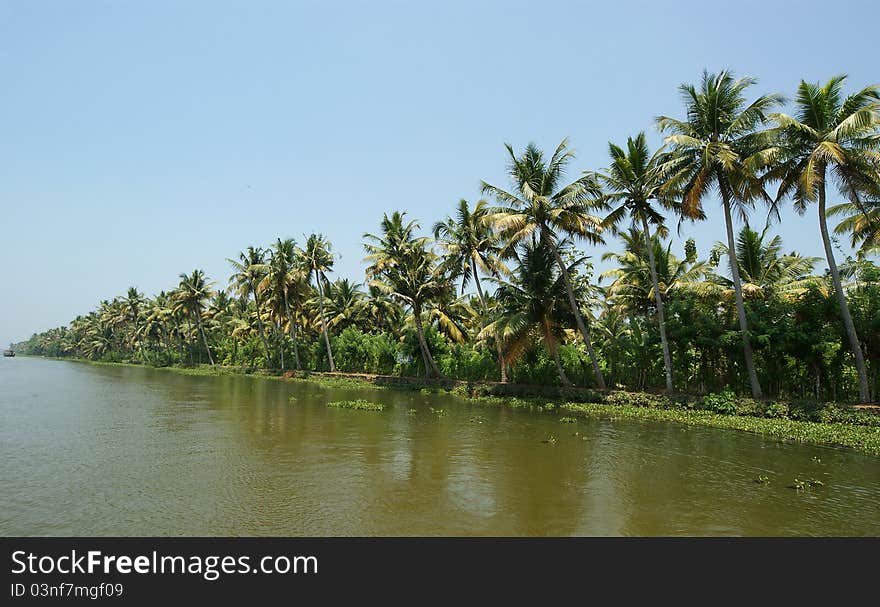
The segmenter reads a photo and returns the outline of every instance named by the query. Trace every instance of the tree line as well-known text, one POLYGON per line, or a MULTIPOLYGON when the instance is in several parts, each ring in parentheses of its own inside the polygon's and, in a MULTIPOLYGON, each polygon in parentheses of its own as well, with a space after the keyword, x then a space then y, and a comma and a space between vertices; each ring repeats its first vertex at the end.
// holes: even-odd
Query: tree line
POLYGON ((180 276, 178 287, 149 299, 134 288, 65 326, 36 335, 16 347, 20 352, 162 365, 203 363, 273 368, 408 374, 435 377, 700 392, 730 388, 760 398, 766 395, 869 402, 877 397, 880 368, 880 270, 870 258, 880 253, 880 86, 870 86, 844 96, 845 75, 816 84, 802 81, 790 102, 776 94, 749 98, 754 81, 724 71, 681 86, 683 117, 659 116, 654 123, 666 137, 660 150, 650 151, 644 132, 608 146, 609 166, 567 179, 574 155, 566 139, 549 155, 532 143, 519 152, 506 144, 508 186, 482 182, 482 200, 461 200, 453 213, 421 234, 422 225, 398 210, 383 216, 377 232, 364 234, 366 275, 363 283, 331 278, 335 259, 330 241, 314 233, 302 243, 278 238, 269 248, 249 247, 229 262, 233 273, 226 288, 217 288, 200 269, 180 276), (814 204, 828 272, 816 274, 819 259, 785 251, 768 226, 786 203, 803 215, 814 204), (702 260, 692 239, 679 250, 670 238, 670 222, 700 222, 716 211, 724 215, 725 234, 702 260), (838 266, 827 218, 835 219, 834 233, 849 240, 858 253, 838 266), (596 277, 583 245, 616 266, 596 277), (623 251, 605 250, 610 235, 620 237, 623 251), (768 219, 759 231, 748 223, 755 213, 768 219), (718 211, 707 206, 713 197, 721 203, 718 211))

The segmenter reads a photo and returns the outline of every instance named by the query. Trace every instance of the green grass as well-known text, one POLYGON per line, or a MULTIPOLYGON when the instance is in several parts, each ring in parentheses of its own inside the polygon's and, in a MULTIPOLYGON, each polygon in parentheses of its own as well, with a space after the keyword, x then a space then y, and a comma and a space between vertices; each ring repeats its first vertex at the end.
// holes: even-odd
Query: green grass
POLYGON ((369 411, 382 411, 386 408, 383 404, 375 403, 361 399, 356 400, 340 401, 327 402, 326 406, 329 407, 369 411))

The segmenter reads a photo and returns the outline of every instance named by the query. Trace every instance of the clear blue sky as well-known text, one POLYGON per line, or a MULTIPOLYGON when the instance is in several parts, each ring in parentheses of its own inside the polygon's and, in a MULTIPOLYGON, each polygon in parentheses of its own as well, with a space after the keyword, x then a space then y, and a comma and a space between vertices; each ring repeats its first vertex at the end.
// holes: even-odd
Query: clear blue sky
MULTIPOLYGON (((337 274, 362 280, 362 232, 375 230, 382 212, 402 208, 427 226, 448 213, 459 198, 478 199, 480 179, 504 185, 505 140, 520 148, 530 140, 550 149, 567 135, 579 155, 571 173, 606 165, 606 145, 646 128, 654 145, 661 141, 651 123, 657 114, 682 115, 676 85, 698 79, 703 69, 729 69, 761 79, 753 94, 776 91, 791 95, 801 77, 814 81, 849 72, 851 88, 879 81, 877 25, 880 9, 874 1, 618 2, 222 2, 7 0, 0 2, 0 218, 4 258, 0 268, 0 345, 64 323, 133 285, 150 295, 176 285, 179 273, 202 267, 222 287, 230 274, 225 259, 247 246, 320 230, 331 239, 340 255, 337 274)), ((814 213, 801 220, 787 212, 781 231, 786 249, 822 255, 814 213)), ((709 203, 710 221, 686 229, 682 237, 695 236, 702 256, 724 232, 718 207, 709 203)))

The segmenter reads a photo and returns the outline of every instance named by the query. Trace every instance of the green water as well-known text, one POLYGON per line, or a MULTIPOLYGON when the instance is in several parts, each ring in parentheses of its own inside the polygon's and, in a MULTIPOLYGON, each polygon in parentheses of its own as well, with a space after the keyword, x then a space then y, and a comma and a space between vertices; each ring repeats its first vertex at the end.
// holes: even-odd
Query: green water
POLYGON ((0 535, 867 535, 880 536, 880 459, 843 449, 779 442, 739 432, 656 423, 582 420, 576 424, 559 423, 557 415, 477 405, 447 395, 379 390, 326 389, 316 385, 239 377, 199 377, 141 368, 100 366, 19 357, 0 360, 0 535), (384 412, 327 408, 325 402, 358 398, 385 403, 384 412), (787 488, 795 478, 819 478, 826 486, 802 492, 787 488), (769 486, 752 482, 759 475, 770 477, 769 486), (551 434, 557 436, 556 444, 541 442, 551 434))

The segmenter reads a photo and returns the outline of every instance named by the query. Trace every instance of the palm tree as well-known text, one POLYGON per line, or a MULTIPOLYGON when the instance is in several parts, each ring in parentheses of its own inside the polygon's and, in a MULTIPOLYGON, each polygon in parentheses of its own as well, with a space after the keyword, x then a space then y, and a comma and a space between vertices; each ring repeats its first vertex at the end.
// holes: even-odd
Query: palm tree
POLYGON ((656 118, 661 131, 673 133, 665 139, 676 155, 669 165, 670 177, 664 193, 682 192, 681 214, 688 219, 702 219, 704 215, 702 203, 713 188, 720 194, 724 214, 732 275, 745 361, 753 398, 761 398, 762 390, 756 373, 743 300, 738 264, 736 259, 732 212, 736 211, 743 220, 747 220, 747 209, 766 195, 756 171, 766 166, 773 153, 773 135, 768 131, 757 130, 766 120, 767 111, 784 100, 780 95, 763 95, 747 105, 743 92, 757 81, 748 77, 735 80, 731 72, 723 71, 718 74, 704 72, 700 88, 687 84, 680 86, 688 117, 683 121, 664 116, 656 118))
POLYGON ((328 325, 335 330, 339 331, 358 323, 364 313, 364 294, 359 283, 354 283, 346 278, 337 280, 327 285, 327 299, 325 303, 325 312, 328 318, 328 325))
MULTIPOLYGON (((537 338, 541 340, 555 364, 560 381, 565 386, 573 385, 564 370, 559 356, 558 347, 566 338, 565 326, 571 319, 572 315, 563 271, 559 271, 553 249, 550 245, 537 239, 529 239, 519 246, 520 252, 516 255, 519 262, 511 281, 501 281, 495 295, 498 303, 496 319, 482 331, 505 343, 505 363, 513 364, 537 338)), ((566 268, 566 272, 572 272, 585 258, 581 258, 566 268)))
POLYGON ((249 246, 246 250, 240 253, 238 261, 227 258, 234 271, 229 280, 230 284, 240 296, 252 295, 255 303, 256 315, 260 338, 264 347, 267 366, 271 361, 271 356, 262 321, 260 296, 258 286, 264 278, 268 271, 268 267, 265 262, 265 253, 262 248, 249 246))
POLYGON ((568 148, 568 142, 565 138, 556 149, 549 161, 545 161, 543 152, 530 142, 521 156, 517 157, 511 145, 505 144, 509 157, 508 173, 516 191, 512 193, 482 181, 482 192, 493 196, 501 206, 494 209, 488 218, 506 241, 510 251, 519 243, 529 241, 535 234, 553 255, 565 284, 571 311, 588 350, 597 386, 604 390, 605 383, 599 363, 577 302, 568 269, 559 252, 559 239, 566 236, 579 237, 592 244, 602 243, 602 220, 591 214, 592 210, 604 209, 607 205, 602 198, 601 187, 593 175, 587 174, 566 185, 562 185, 565 168, 574 155, 568 148))
MULTIPOLYGON (((767 297, 772 293, 794 296, 804 292, 808 287, 817 283, 817 278, 812 276, 813 269, 819 258, 802 256, 796 253, 782 254, 782 240, 778 234, 767 242, 768 226, 760 233, 745 225, 737 236, 736 253, 744 296, 767 297)), ((723 242, 717 242, 710 253, 710 265, 717 265, 720 256, 728 254, 728 248, 723 242)), ((730 288, 733 284, 724 277, 715 276, 719 285, 730 288)))
POLYGON ((780 113, 772 116, 779 126, 780 143, 779 158, 767 176, 768 180, 778 180, 780 184, 776 199, 776 203, 790 195, 797 211, 803 215, 809 202, 818 202, 819 226, 826 257, 858 375, 860 398, 863 402, 869 402, 870 394, 864 357, 846 299, 828 231, 826 201, 828 177, 833 180, 840 194, 849 202, 860 203, 862 192, 876 184, 877 173, 880 168, 880 86, 868 86, 844 99, 842 89, 846 75, 832 77, 825 85, 801 81, 795 99, 795 117, 780 113))
POLYGON ((614 278, 606 292, 616 308, 620 308, 627 312, 645 312, 656 303, 656 290, 663 298, 676 289, 698 289, 709 272, 708 264, 696 260, 696 254, 686 255, 684 259, 680 259, 671 252, 672 242, 665 246, 656 232, 651 238, 651 252, 646 251, 643 231, 634 227, 627 231, 619 234, 624 243, 624 252, 608 252, 602 255, 602 261, 614 260, 617 267, 602 273, 599 279, 614 278), (652 258, 654 271, 651 270, 652 258))
POLYGON ((392 333, 398 333, 402 317, 402 311, 399 304, 381 289, 369 283, 367 292, 364 301, 364 316, 373 326, 381 331, 388 331, 392 333))
POLYGON ((860 259, 872 254, 880 254, 880 199, 871 201, 865 200, 861 204, 853 203, 843 203, 827 208, 827 216, 842 216, 843 218, 833 231, 841 235, 849 234, 851 238, 851 246, 858 249, 857 254, 860 259))
MULTIPOLYGON (((278 239, 273 245, 270 258, 265 276, 259 287, 260 291, 266 293, 274 313, 279 320, 279 328, 283 324, 280 320, 282 312, 289 326, 291 339, 293 343, 295 366, 298 371, 301 367, 296 332, 296 324, 290 305, 291 298, 299 300, 306 288, 304 271, 296 264, 296 247, 294 239, 278 239)), ((280 349, 282 371, 284 368, 284 354, 282 345, 280 349)))
POLYGON ((415 236, 414 232, 420 225, 415 221, 404 223, 405 213, 394 211, 391 216, 384 214, 381 224, 381 235, 363 234, 370 242, 364 244, 366 259, 370 264, 366 271, 370 285, 379 289, 411 308, 425 368, 426 377, 433 375, 439 378, 443 377, 431 353, 425 338, 422 315, 426 306, 448 294, 452 287, 437 259, 436 255, 428 249, 428 238, 415 236))
POLYGON ((332 269, 334 262, 334 257, 331 251, 331 243, 320 234, 311 234, 307 239, 305 247, 297 252, 300 263, 307 271, 307 279, 310 283, 313 277, 315 282, 318 293, 319 311, 323 335, 328 356, 330 372, 336 371, 329 338, 327 323, 324 311, 323 296, 323 289, 325 284, 329 283, 325 273, 332 269))
POLYGON ((664 361, 666 386, 667 393, 673 391, 673 370, 666 330, 664 304, 658 281, 654 242, 649 223, 662 228, 666 217, 654 206, 659 205, 667 209, 675 209, 676 205, 667 197, 660 193, 667 180, 664 171, 666 157, 660 149, 652 155, 648 149, 644 132, 640 132, 636 137, 627 139, 626 151, 613 143, 609 143, 609 152, 613 162, 607 170, 599 174, 599 178, 611 192, 605 194, 605 199, 616 206, 605 219, 605 225, 615 230, 624 218, 629 218, 633 226, 641 228, 642 236, 648 255, 649 266, 664 361))
POLYGON ((133 324, 133 339, 137 342, 142 362, 147 362, 143 346, 143 342, 140 338, 142 314, 141 313, 146 306, 146 301, 143 294, 139 293, 135 287, 130 287, 127 292, 126 296, 123 300, 128 320, 133 324))
MULTIPOLYGON (((472 211, 467 200, 461 198, 455 218, 447 217, 445 221, 436 223, 433 229, 434 235, 444 252, 443 258, 452 275, 461 277, 461 292, 464 293, 471 278, 475 283, 484 318, 488 312, 486 298, 480 282, 480 271, 489 276, 497 277, 508 271, 500 258, 501 248, 499 240, 487 219, 489 215, 488 203, 484 200, 479 200, 472 211)), ((496 342, 496 347, 502 384, 507 381, 506 370, 500 343, 496 342)))
POLYGON ((203 271, 196 268, 191 275, 180 274, 179 292, 181 305, 195 320, 211 365, 215 364, 205 334, 202 319, 206 303, 212 295, 212 284, 207 282, 203 271))

